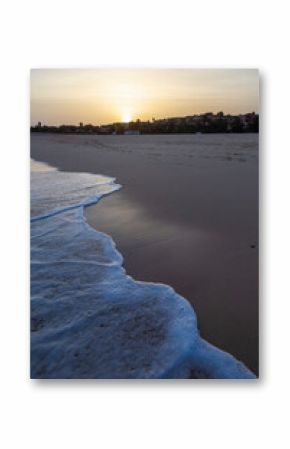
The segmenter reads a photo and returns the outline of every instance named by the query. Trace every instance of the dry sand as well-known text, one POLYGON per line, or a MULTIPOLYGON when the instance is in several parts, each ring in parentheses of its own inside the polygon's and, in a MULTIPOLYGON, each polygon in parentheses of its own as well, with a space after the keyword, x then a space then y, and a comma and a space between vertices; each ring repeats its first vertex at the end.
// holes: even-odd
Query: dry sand
POLYGON ((258 134, 230 135, 194 135, 116 136, 86 136, 33 134, 31 141, 31 155, 34 159, 52 164, 62 170, 98 173, 115 177, 124 188, 101 200, 98 204, 87 209, 86 214, 88 222, 97 229, 112 236, 124 258, 124 263, 127 273, 136 279, 169 284, 179 293, 188 299, 196 311, 202 336, 215 345, 233 354, 257 374, 258 368, 258 134))

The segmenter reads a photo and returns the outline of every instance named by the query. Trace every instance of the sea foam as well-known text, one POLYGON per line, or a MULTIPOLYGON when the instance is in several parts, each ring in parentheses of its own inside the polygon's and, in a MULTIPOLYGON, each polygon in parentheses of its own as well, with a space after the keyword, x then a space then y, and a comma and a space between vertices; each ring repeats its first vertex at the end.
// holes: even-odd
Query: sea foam
POLYGON ((32 167, 31 177, 31 378, 38 378, 249 378, 255 378, 254 374, 232 356, 214 347, 201 338, 198 331, 196 315, 190 304, 170 287, 162 284, 139 282, 127 275, 122 265, 123 260, 110 236, 92 229, 86 222, 84 216, 84 207, 97 202, 103 196, 112 193, 122 187, 112 178, 84 173, 71 173, 32 167))

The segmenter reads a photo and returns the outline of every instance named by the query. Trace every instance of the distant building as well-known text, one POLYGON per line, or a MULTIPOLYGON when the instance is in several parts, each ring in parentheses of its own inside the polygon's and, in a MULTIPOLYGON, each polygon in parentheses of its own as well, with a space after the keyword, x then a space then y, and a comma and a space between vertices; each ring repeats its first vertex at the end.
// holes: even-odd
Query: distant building
POLYGON ((103 125, 101 126, 100 127, 98 133, 101 134, 111 134, 112 132, 111 128, 112 127, 103 125))
POLYGON ((38 126, 37 124, 38 128, 41 128, 41 122, 38 122, 38 126))

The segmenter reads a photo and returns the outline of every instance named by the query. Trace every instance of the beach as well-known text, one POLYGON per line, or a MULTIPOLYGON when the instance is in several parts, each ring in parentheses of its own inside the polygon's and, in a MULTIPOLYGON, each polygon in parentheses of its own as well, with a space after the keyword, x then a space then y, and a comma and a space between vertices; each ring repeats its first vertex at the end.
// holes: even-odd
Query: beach
POLYGON ((124 266, 128 275, 137 280, 168 284, 179 294, 188 300, 195 310, 201 335, 209 342, 230 353, 243 362, 258 375, 258 134, 213 134, 116 136, 39 134, 31 136, 31 155, 35 160, 49 163, 62 171, 94 173, 116 178, 116 182, 122 185, 121 190, 104 197, 96 204, 86 208, 86 218, 90 226, 111 236, 124 259, 124 266))

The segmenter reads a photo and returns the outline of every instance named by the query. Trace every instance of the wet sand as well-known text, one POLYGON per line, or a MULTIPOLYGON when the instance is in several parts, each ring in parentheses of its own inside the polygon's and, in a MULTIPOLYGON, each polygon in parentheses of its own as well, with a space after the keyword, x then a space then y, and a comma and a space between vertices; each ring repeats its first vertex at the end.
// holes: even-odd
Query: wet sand
POLYGON ((215 345, 233 354, 257 374, 258 368, 258 135, 253 134, 237 135, 176 135, 150 136, 74 136, 34 134, 31 141, 31 155, 34 159, 52 164, 63 170, 99 173, 115 177, 123 187, 120 191, 102 199, 97 205, 87 208, 86 215, 88 222, 97 229, 111 235, 124 258, 124 265, 128 274, 139 280, 167 283, 191 302, 196 312, 202 336, 215 345))

